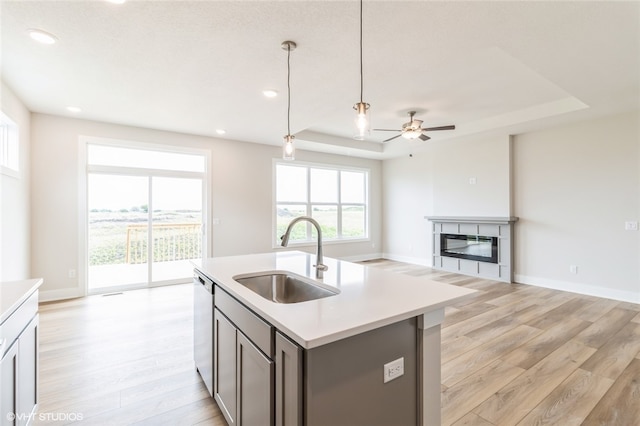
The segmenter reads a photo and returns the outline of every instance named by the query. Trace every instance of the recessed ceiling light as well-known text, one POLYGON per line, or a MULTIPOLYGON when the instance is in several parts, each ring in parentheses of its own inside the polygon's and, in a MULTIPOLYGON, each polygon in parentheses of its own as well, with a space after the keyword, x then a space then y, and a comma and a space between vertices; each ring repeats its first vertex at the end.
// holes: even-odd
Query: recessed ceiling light
POLYGON ((271 89, 267 89, 262 92, 265 97, 272 98, 277 97, 278 93, 276 90, 271 89))
POLYGON ((28 32, 31 38, 36 41, 43 44, 53 44, 57 41, 57 37, 45 31, 37 29, 29 29, 28 32))
POLYGON ((222 135, 226 133, 226 130, 222 129, 216 129, 216 133, 219 135, 222 135))
POLYGON ((75 113, 79 113, 81 112, 81 108, 72 106, 69 106, 65 108, 70 112, 75 113))

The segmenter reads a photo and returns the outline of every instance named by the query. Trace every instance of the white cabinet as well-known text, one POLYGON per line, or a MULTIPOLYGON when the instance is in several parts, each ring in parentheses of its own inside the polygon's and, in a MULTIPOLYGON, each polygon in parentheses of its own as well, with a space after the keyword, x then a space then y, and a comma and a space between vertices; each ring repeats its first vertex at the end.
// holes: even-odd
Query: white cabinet
POLYGON ((29 424, 33 418, 38 400, 38 331, 39 317, 37 313, 38 305, 38 292, 37 290, 13 311, 8 314, 0 325, 0 426, 20 426, 29 424))
MULTIPOLYGON (((18 370, 18 412, 24 414, 33 413, 38 402, 38 339, 39 317, 37 314, 22 333, 18 341, 18 360, 17 364, 18 370)), ((17 423, 25 426, 30 418, 24 417, 17 423)))
POLYGON ((0 422, 1 426, 18 424, 12 416, 17 412, 17 405, 18 397, 17 393, 18 383, 17 376, 18 378, 18 342, 14 342, 14 344, 6 351, 0 361, 0 422))

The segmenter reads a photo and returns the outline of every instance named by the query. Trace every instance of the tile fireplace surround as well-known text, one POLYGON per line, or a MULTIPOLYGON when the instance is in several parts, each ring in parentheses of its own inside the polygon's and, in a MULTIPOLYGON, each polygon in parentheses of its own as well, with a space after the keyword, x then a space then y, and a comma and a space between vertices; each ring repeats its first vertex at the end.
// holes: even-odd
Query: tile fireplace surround
POLYGON ((437 216, 424 216, 433 224, 432 231, 432 262, 433 268, 453 272, 511 283, 513 279, 513 245, 514 225, 518 218, 514 217, 459 217, 437 216), (498 237, 498 263, 457 258, 441 255, 441 234, 448 234, 493 237, 498 237))

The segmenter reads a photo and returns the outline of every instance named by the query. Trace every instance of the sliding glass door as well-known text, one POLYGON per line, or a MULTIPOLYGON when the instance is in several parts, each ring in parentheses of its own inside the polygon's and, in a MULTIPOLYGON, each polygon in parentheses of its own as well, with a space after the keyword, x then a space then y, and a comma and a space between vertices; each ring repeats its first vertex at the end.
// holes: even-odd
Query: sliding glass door
POLYGON ((87 190, 87 278, 89 294, 122 289, 176 283, 188 281, 192 274, 192 260, 202 259, 206 253, 206 238, 203 238, 206 213, 206 158, 201 155, 134 149, 115 146, 88 145, 87 190), (145 156, 134 163, 139 167, 131 167, 132 157, 145 156), (154 155, 158 157, 153 161, 149 161, 154 155))
POLYGON ((149 205, 148 193, 148 177, 99 174, 88 174, 88 283, 91 290, 128 285, 142 285, 148 282, 147 246, 149 225, 149 219, 145 208, 149 205), (135 234, 134 240, 131 234, 135 234))
POLYGON ((152 179, 152 196, 153 206, 151 231, 152 253, 152 276, 155 281, 164 281, 184 278, 184 270, 188 271, 190 275, 193 268, 190 261, 202 258, 202 181, 197 179, 156 177, 152 179))

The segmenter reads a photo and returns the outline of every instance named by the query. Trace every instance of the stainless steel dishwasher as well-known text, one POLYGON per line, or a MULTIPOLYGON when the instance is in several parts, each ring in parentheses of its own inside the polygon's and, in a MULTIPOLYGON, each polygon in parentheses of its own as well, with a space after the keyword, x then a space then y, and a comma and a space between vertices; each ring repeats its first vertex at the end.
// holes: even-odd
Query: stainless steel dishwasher
POLYGON ((213 336, 214 285, 212 281, 199 271, 194 269, 194 359, 196 368, 203 380, 210 395, 213 396, 214 371, 213 366, 213 336))

